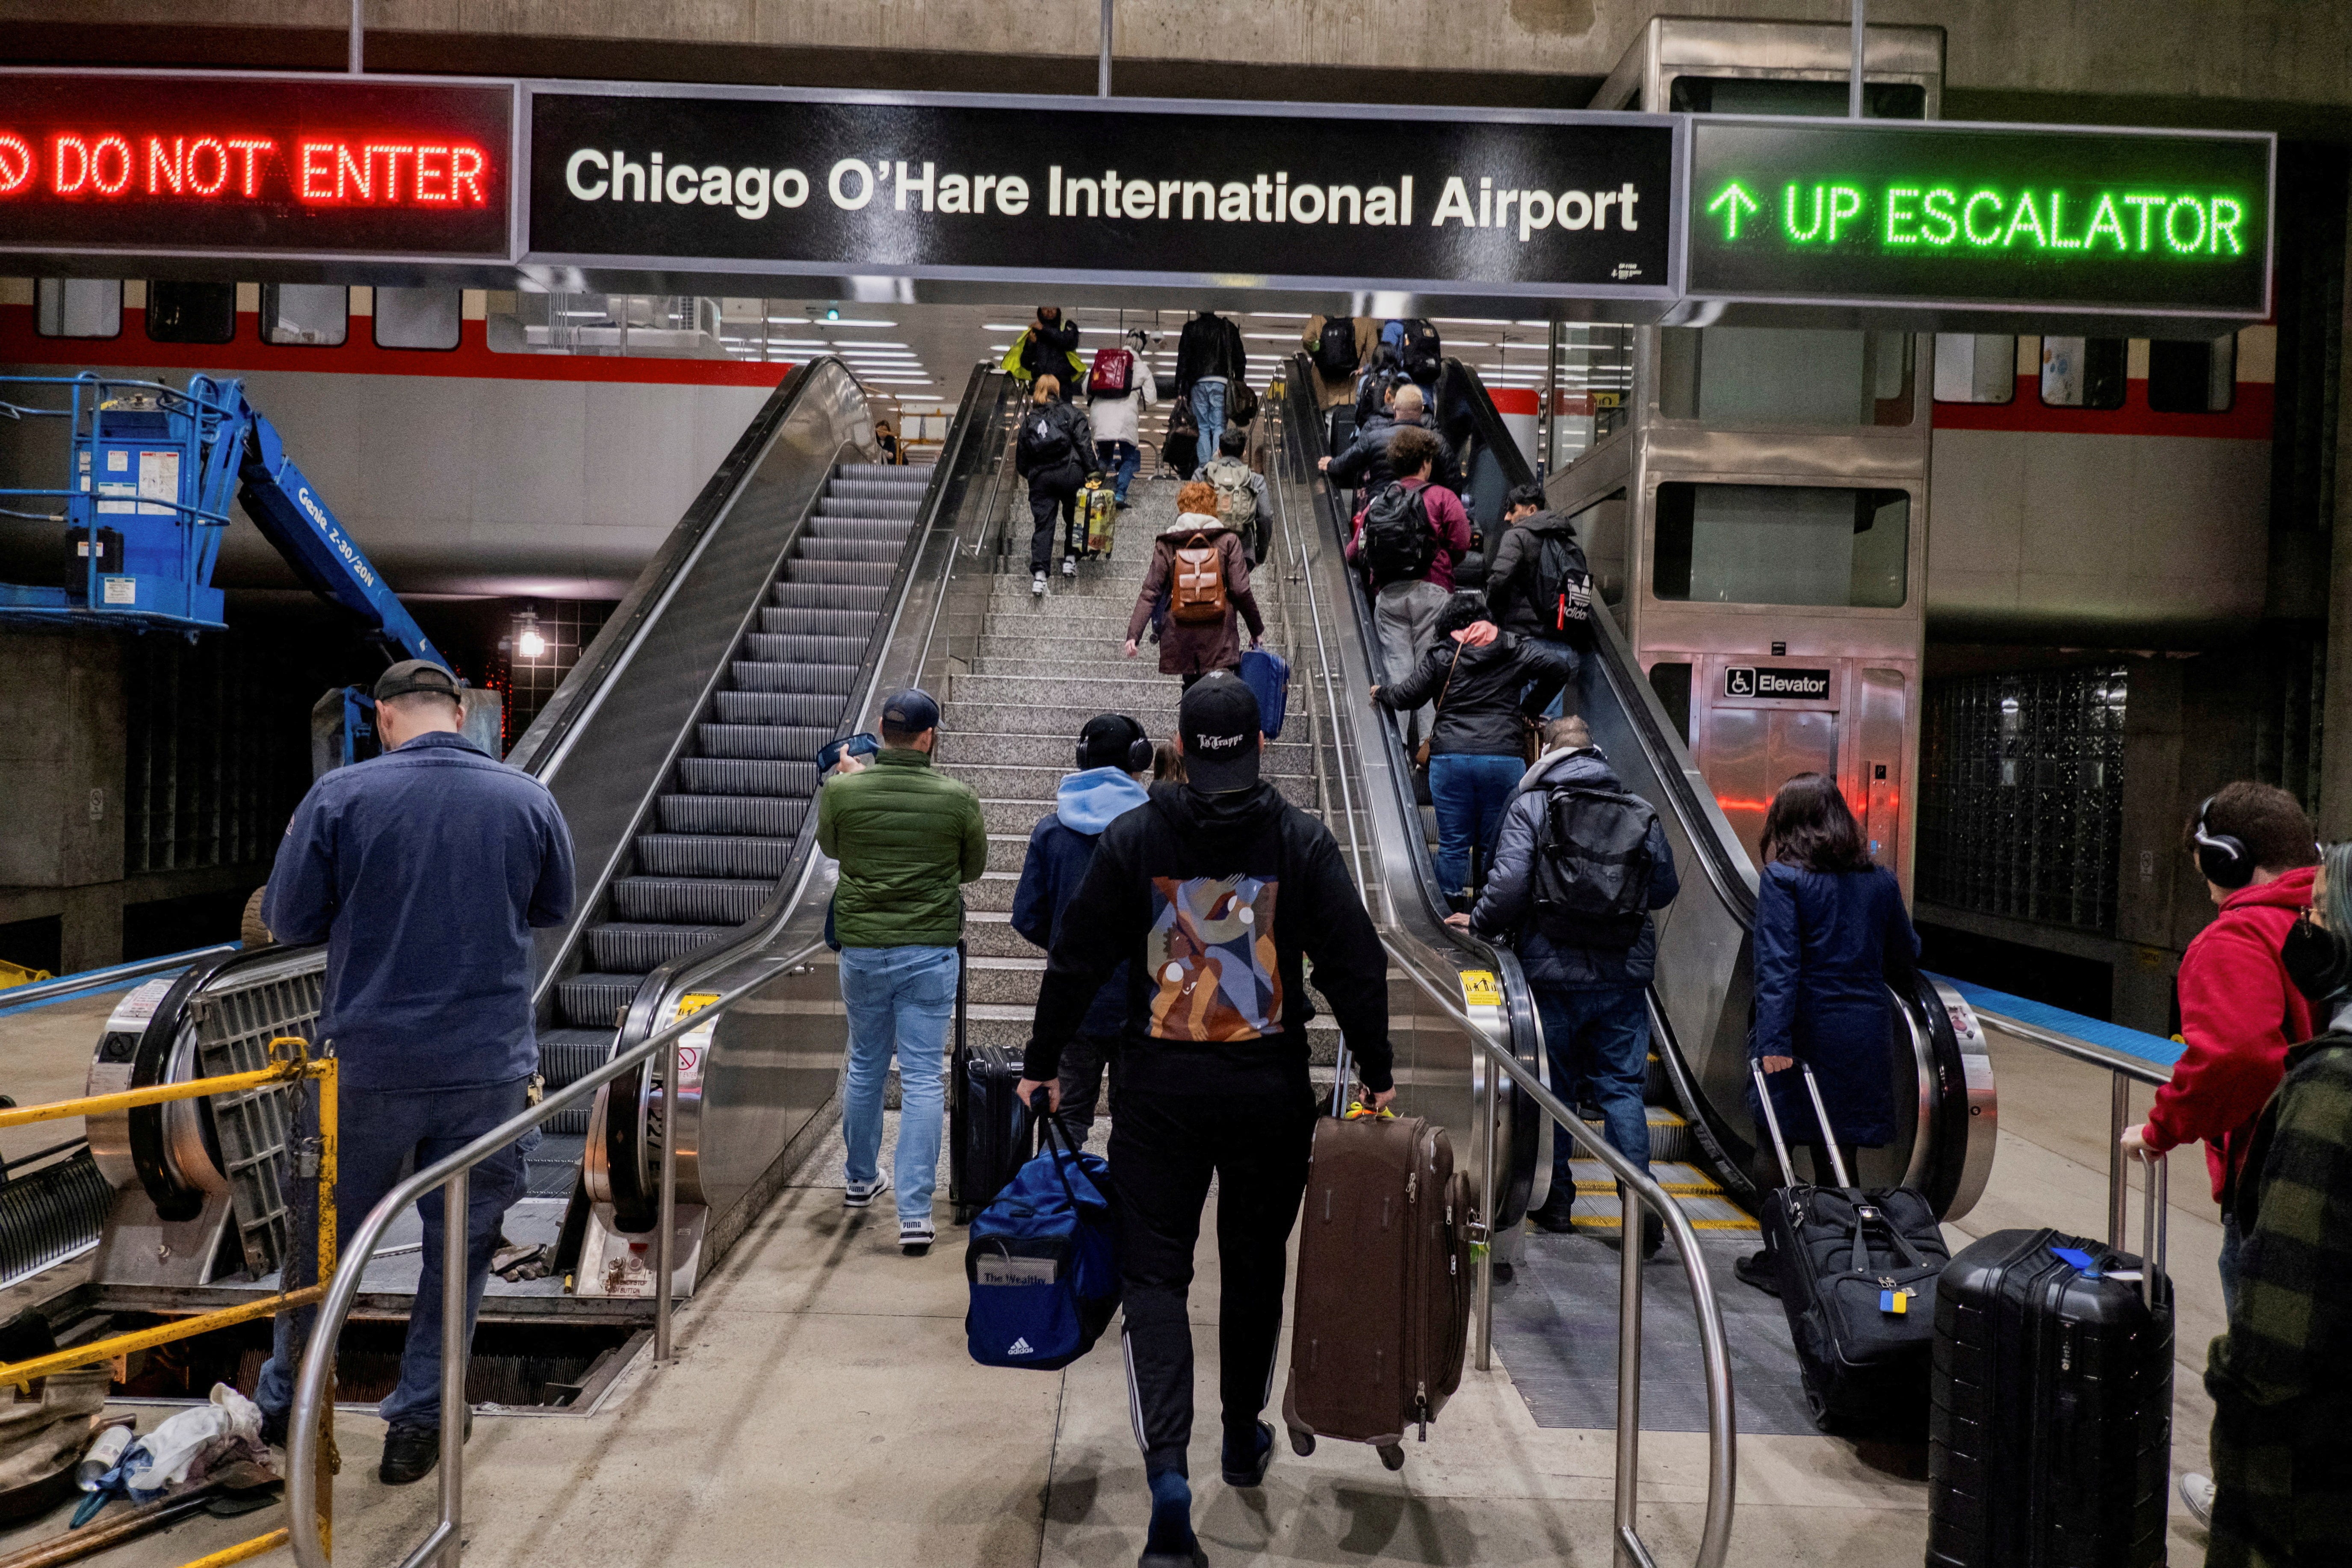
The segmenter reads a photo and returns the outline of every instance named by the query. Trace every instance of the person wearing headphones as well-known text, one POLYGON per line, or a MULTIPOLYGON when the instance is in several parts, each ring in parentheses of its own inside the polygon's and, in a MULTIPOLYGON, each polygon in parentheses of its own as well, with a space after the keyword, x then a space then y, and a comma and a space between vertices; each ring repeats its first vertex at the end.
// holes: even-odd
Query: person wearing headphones
MULTIPOLYGON (((1101 834, 1118 817, 1149 801, 1144 781, 1153 770, 1154 745, 1141 724, 1125 714, 1102 713, 1088 721, 1076 738, 1076 771, 1060 780, 1055 811, 1037 823, 1030 836, 1010 921, 1023 937, 1042 949, 1052 950, 1067 910, 1087 873, 1101 834)), ((1120 1075, 1118 1041, 1126 1024, 1128 975, 1123 962, 1100 986, 1060 1058, 1058 1121, 1073 1145, 1083 1145, 1092 1126, 1107 1068, 1116 1100, 1120 1075)))
MULTIPOLYGON (((2312 903, 2317 852, 2313 825, 2294 795, 2273 785, 2242 780, 2227 785, 2202 804, 2184 832, 2184 843, 2221 913, 2190 942, 2176 976, 2184 1049, 2168 1082, 2156 1092, 2147 1121, 2125 1131, 2124 1149, 2161 1152, 2201 1140, 2223 1229, 2219 1265, 2226 1307, 2236 1312, 2242 1235, 2233 1201, 2262 1110, 2284 1079, 2287 1050, 2313 1035, 2310 1006, 2289 975, 2281 955, 2289 931, 2312 903)), ((2185 1471, 2179 1483, 2184 1500, 2201 1522, 2209 1523, 2214 1486, 2208 1477, 2185 1471)))

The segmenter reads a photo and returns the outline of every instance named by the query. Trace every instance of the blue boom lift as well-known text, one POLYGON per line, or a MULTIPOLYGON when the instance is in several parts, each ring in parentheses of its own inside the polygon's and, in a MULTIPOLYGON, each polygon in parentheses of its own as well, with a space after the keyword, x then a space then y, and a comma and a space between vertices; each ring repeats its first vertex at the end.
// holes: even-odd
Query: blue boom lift
MULTIPOLYGON (((194 375, 185 389, 86 373, 73 377, 0 377, 0 417, 65 420, 69 433, 69 485, 60 489, 0 489, 0 513, 65 525, 69 564, 62 585, 0 584, 0 625, 112 625, 137 631, 172 630, 191 637, 225 627, 222 591, 210 584, 234 495, 260 531, 310 590, 352 615, 391 661, 420 658, 455 668, 423 632, 290 457, 278 429, 247 400, 241 381, 194 375), (18 510, 33 501, 63 502, 63 512, 18 510)), ((376 754, 373 702, 365 689, 354 686, 330 692, 313 708, 313 774, 376 754)), ((493 756, 499 755, 499 705, 496 692, 467 689, 466 734, 493 756)))

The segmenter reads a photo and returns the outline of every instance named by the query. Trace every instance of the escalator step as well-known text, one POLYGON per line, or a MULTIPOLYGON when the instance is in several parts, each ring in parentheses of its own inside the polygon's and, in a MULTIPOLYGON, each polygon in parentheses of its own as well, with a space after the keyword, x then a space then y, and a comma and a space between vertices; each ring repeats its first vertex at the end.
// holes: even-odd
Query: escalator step
POLYGON ((646 973, 672 960, 709 946, 732 933, 730 928, 714 925, 612 922, 592 925, 586 932, 593 962, 605 973, 646 973))
POLYGON ((800 542, 786 571, 795 572, 799 564, 805 562, 840 562, 896 563, 903 552, 903 540, 831 537, 806 537, 800 542))
POLYGON ((679 782, 688 792, 698 795, 813 797, 819 786, 814 759, 789 761, 701 757, 679 759, 679 782))
POLYGON ((762 607, 760 612, 760 632, 765 634, 816 635, 854 637, 862 647, 878 616, 876 611, 807 607, 784 608, 762 607))
POLYGON ((835 479, 827 486, 826 496, 831 499, 898 501, 913 500, 919 502, 929 483, 917 485, 835 479))
POLYGON ((880 539, 903 543, 911 525, 903 520, 835 516, 813 518, 810 523, 808 537, 819 539, 880 539))
POLYGON ((610 1060, 616 1036, 612 1028, 556 1028, 541 1030, 538 1037, 541 1071, 551 1090, 569 1086, 610 1060))
POLYGON ((641 973, 621 974, 585 972, 562 979, 558 985, 559 1012, 569 1027, 616 1029, 618 1013, 632 1001, 644 982, 641 973))
POLYGON ((748 635, 743 653, 751 659, 765 662, 796 662, 854 666, 862 658, 866 640, 859 637, 799 634, 773 634, 756 631, 748 635))
POLYGON ((771 724, 823 728, 829 735, 840 721, 847 701, 844 696, 836 693, 722 690, 715 694, 715 714, 719 722, 731 725, 771 724))
POLYGON ((834 478, 836 482, 876 482, 920 488, 927 487, 934 471, 930 465, 841 464, 835 471, 834 478))
POLYGON ((703 723, 698 726, 698 742, 702 756, 717 758, 813 761, 819 749, 833 737, 831 730, 803 726, 703 723))
POLYGON ((611 885, 613 915, 623 921, 677 922, 740 926, 755 917, 775 889, 773 882, 709 878, 637 876, 616 879, 611 885))
POLYGON ((771 586, 771 602, 779 608, 863 613, 877 616, 884 609, 887 592, 887 579, 871 585, 856 583, 824 583, 795 575, 793 579, 779 582, 771 586))
POLYGON ((904 520, 912 523, 919 508, 919 496, 911 496, 904 500, 851 498, 828 495, 818 500, 814 515, 853 517, 870 520, 904 520))
POLYGON ((782 876, 794 844, 790 837, 729 837, 713 834, 677 835, 647 833, 635 839, 636 864, 639 873, 659 877, 702 877, 761 879, 771 884, 782 876))
POLYGON ((738 659, 730 666, 733 685, 740 690, 761 692, 825 694, 846 699, 853 688, 857 669, 851 665, 778 663, 738 659))
POLYGON ((896 565, 896 556, 887 562, 824 561, 796 557, 785 563, 788 583, 793 584, 835 584, 869 588, 878 594, 886 592, 896 565))
POLYGON ((665 794, 656 799, 656 816, 664 833, 761 836, 788 839, 798 833, 810 804, 805 798, 681 794, 665 794))

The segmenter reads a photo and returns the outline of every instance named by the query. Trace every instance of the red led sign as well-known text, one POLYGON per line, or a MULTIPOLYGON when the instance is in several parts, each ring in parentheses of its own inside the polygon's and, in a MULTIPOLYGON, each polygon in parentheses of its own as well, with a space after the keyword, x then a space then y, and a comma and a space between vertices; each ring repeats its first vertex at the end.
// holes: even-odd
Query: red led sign
POLYGON ((503 258, 510 254, 509 211, 511 90, 508 86, 253 77, 10 72, 0 98, 0 250, 66 252, 105 249, 503 258))

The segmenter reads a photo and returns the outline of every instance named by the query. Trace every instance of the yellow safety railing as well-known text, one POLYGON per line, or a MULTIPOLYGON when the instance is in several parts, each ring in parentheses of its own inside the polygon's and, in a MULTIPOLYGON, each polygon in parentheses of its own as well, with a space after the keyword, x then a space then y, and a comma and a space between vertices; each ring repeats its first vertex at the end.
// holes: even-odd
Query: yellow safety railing
MULTIPOLYGON (((157 1327, 89 1341, 43 1356, 0 1364, 0 1384, 27 1389, 34 1380, 318 1302, 326 1295, 336 1268, 337 1231, 333 1194, 338 1166, 338 1065, 331 1054, 312 1058, 307 1039, 282 1036, 270 1042, 271 1066, 257 1070, 0 1110, 0 1130, 76 1117, 103 1115, 136 1108, 308 1080, 317 1086, 319 1141, 312 1202, 317 1216, 317 1279, 309 1285, 238 1306, 185 1317, 157 1327)), ((186 1563, 185 1568, 223 1568, 289 1544, 289 1531, 284 1527, 186 1563)), ((323 1480, 340 1468, 331 1433, 332 1394, 326 1402, 327 1430, 318 1453, 321 1484, 317 1490, 320 1535, 330 1535, 331 1489, 323 1480)))

